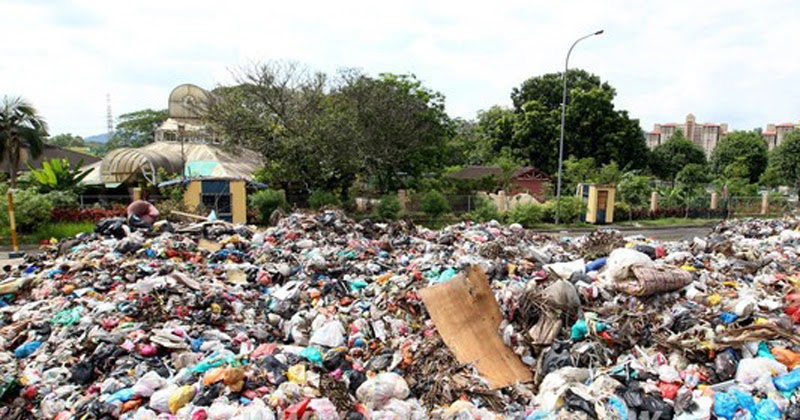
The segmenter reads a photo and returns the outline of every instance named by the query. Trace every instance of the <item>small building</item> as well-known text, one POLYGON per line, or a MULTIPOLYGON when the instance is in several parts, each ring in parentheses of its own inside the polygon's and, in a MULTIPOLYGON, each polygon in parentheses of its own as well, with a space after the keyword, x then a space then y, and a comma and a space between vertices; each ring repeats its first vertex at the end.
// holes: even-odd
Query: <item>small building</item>
POLYGON ((247 220, 246 185, 246 181, 242 179, 211 177, 188 179, 184 188, 184 204, 190 209, 196 209, 201 205, 207 212, 214 211, 218 219, 238 224, 244 224, 247 220))
MULTIPOLYGON (((552 180, 550 176, 537 168, 531 167, 524 167, 515 171, 511 177, 512 186, 509 195, 513 195, 521 193, 527 193, 535 197, 540 201, 544 198, 546 189, 546 184, 552 180)), ((500 181, 503 175, 503 171, 500 167, 482 166, 469 166, 447 175, 450 179, 477 181, 492 179, 497 182, 500 181)))
POLYGON ((615 191, 615 186, 611 185, 580 183, 577 188, 576 195, 581 198, 586 207, 585 216, 582 218, 585 222, 595 224, 608 224, 613 223, 614 217, 615 191))

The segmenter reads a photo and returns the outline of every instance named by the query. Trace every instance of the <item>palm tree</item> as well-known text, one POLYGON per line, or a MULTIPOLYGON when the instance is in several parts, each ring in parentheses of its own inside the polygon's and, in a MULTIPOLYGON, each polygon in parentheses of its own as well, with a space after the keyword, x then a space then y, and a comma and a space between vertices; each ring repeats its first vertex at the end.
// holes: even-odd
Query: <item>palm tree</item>
POLYGON ((44 139, 48 136, 46 123, 31 104, 20 97, 10 98, 6 96, 0 106, 0 162, 9 159, 11 188, 16 188, 16 179, 23 149, 27 148, 30 158, 36 158, 41 155, 44 147, 44 139))

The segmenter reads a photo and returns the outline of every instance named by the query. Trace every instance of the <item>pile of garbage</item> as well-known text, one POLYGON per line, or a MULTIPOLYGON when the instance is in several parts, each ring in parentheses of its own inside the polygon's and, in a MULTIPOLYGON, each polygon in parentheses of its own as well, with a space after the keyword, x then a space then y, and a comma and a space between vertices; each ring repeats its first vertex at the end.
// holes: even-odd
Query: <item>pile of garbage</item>
POLYGON ((563 418, 758 419, 800 418, 800 223, 799 219, 723 221, 708 236, 690 241, 662 242, 607 230, 573 238, 538 234, 515 225, 461 223, 436 231, 405 222, 354 222, 335 210, 313 214, 291 214, 264 231, 218 221, 179 225, 130 226, 124 219, 101 221, 96 232, 65 240, 0 274, 0 415, 5 418, 246 419, 427 419, 563 418))

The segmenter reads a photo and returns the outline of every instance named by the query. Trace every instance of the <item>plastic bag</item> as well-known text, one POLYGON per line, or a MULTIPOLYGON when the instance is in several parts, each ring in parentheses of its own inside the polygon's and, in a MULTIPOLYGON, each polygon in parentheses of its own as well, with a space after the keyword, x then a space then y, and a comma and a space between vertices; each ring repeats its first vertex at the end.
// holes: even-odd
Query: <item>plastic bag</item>
POLYGON ((585 261, 582 259, 569 262, 563 262, 548 264, 543 267, 546 271, 554 273, 559 278, 564 280, 568 280, 573 273, 578 272, 583 273, 585 269, 585 261))
POLYGON ((185 405, 192 401, 195 394, 195 390, 193 386, 187 385, 176 389, 170 396, 168 400, 168 405, 169 411, 173 414, 177 413, 177 411, 185 405))
POLYGON ((275 420, 275 416, 272 410, 260 399, 256 399, 242 410, 241 414, 235 419, 239 420, 275 420))
POLYGON ((773 380, 775 387, 781 391, 792 391, 800 387, 800 369, 797 369, 785 374, 778 377, 773 380))
POLYGON ((150 371, 144 375, 136 382, 132 388, 135 395, 146 397, 150 397, 155 391, 163 387, 167 383, 156 371, 150 371))
POLYGON ((740 361, 735 378, 737 382, 744 384, 752 384, 761 377, 766 375, 770 377, 786 374, 787 370, 786 366, 774 360, 756 357, 756 358, 744 359, 740 361))
POLYGON ((169 412, 169 402, 171 395, 179 388, 175 385, 171 384, 166 387, 153 393, 150 398, 148 406, 154 410, 161 413, 165 413, 169 412))
POLYGON ((320 420, 338 420, 339 418, 336 408, 331 401, 327 398, 318 398, 311 400, 308 406, 309 409, 313 410, 315 416, 320 420))
POLYGON ((357 390, 356 395, 359 401, 365 404, 368 409, 377 409, 389 402, 392 398, 405 399, 409 396, 410 390, 404 378, 396 373, 389 372, 379 374, 363 383, 357 390))
POLYGON ((27 358, 37 350, 43 343, 39 341, 32 341, 23 344, 14 350, 14 356, 19 359, 27 358))
POLYGON ((635 266, 644 267, 653 267, 654 263, 646 254, 627 248, 620 248, 613 251, 608 258, 605 270, 603 274, 608 281, 615 282, 624 280, 632 275, 631 268, 635 266))
POLYGON ((589 401, 587 401, 576 394, 569 389, 567 389, 564 395, 565 403, 565 407, 567 411, 572 412, 578 411, 582 411, 589 415, 590 418, 597 418, 597 415, 593 406, 589 401))
POLYGON ((310 339, 310 343, 328 347, 342 347, 345 343, 344 328, 339 320, 334 320, 325 324, 320 328, 314 331, 310 339))
MULTIPOLYGON (((762 399, 757 405, 755 412, 755 420, 779 420, 783 417, 780 409, 774 401, 770 399, 762 399)), ((787 418, 794 419, 798 417, 787 417, 787 418)))

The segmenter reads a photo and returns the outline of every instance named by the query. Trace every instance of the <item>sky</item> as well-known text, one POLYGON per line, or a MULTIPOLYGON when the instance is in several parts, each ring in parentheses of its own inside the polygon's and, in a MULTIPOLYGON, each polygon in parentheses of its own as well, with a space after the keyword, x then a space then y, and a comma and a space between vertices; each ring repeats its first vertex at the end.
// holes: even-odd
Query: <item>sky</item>
POLYGON ((605 34, 582 41, 571 54, 570 65, 594 72, 617 89, 616 108, 624 109, 648 131, 655 122, 681 122, 690 111, 701 122, 727 122, 731 129, 751 129, 771 123, 800 122, 800 60, 798 56, 800 5, 796 0, 612 1, 473 1, 469 0, 341 1, 138 0, 134 1, 83 0, 0 0, 0 95, 22 96, 32 102, 49 123, 51 134, 70 133, 85 136, 106 132, 106 94, 110 94, 114 116, 145 108, 164 109, 172 87, 189 82, 209 89, 230 82, 232 70, 249 63, 271 60, 299 61, 314 69, 332 73, 341 68, 358 68, 371 74, 387 72, 416 74, 427 86, 445 94, 449 115, 470 118, 493 105, 510 105, 510 91, 527 78, 563 70, 565 54, 576 38, 603 28, 605 34))

